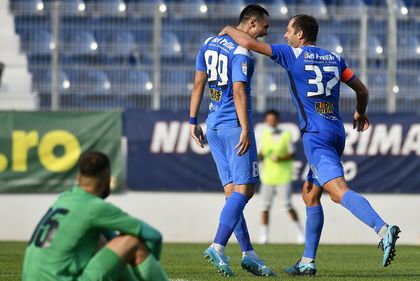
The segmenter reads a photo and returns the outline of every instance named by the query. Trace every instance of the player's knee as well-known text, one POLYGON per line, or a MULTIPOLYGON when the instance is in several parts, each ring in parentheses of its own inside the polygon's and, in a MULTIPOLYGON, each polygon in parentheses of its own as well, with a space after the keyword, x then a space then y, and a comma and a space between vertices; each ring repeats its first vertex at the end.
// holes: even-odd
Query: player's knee
POLYGON ((306 206, 309 207, 313 206, 320 205, 320 198, 314 194, 310 194, 303 192, 302 193, 302 198, 306 206))
POLYGON ((131 250, 135 250, 140 246, 140 242, 138 238, 134 236, 128 235, 122 235, 113 239, 119 239, 122 244, 126 246, 128 250, 133 251, 131 250))
POLYGON ((343 197, 338 194, 336 194, 330 193, 329 195, 331 200, 336 203, 340 204, 341 202, 341 198, 343 197))

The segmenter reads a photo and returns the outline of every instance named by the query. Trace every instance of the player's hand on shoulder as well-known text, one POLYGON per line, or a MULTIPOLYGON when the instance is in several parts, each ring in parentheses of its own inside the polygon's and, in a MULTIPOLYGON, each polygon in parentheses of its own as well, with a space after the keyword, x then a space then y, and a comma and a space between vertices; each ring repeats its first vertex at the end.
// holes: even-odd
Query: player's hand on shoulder
POLYGON ((250 134, 249 130, 246 130, 242 129, 240 136, 239 142, 238 143, 235 147, 234 149, 237 150, 237 155, 240 156, 246 153, 248 150, 250 146, 250 134))
POLYGON ((228 34, 228 30, 235 27, 230 26, 225 26, 222 30, 218 35, 220 36, 228 34))
POLYGON ((366 114, 367 113, 359 114, 356 109, 354 114, 353 123, 353 128, 358 130, 357 131, 363 132, 369 128, 369 120, 366 114))
POLYGON ((197 125, 194 125, 190 124, 190 130, 191 136, 200 147, 204 148, 205 137, 202 129, 201 126, 197 125))

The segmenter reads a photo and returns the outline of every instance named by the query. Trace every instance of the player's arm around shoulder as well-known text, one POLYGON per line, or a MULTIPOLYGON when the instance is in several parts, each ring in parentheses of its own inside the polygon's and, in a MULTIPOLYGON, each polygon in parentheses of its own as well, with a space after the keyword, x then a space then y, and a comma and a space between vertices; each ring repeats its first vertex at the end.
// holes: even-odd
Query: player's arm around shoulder
POLYGON ((268 44, 257 40, 253 38, 248 34, 234 27, 230 26, 226 26, 219 34, 220 35, 224 35, 226 34, 230 36, 238 45, 249 50, 252 50, 270 57, 272 56, 272 50, 271 45, 268 44))

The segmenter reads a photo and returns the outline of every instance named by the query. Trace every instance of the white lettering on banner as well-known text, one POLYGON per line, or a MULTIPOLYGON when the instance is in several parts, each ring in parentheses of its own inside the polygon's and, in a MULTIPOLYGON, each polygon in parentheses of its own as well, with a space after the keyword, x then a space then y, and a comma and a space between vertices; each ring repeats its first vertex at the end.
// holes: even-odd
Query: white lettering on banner
MULTIPOLYGON (((199 147, 191 137, 190 134, 190 126, 188 122, 171 121, 170 123, 163 121, 158 121, 155 125, 153 133, 150 148, 151 153, 177 153, 181 154, 186 153, 189 146, 193 152, 197 154, 208 154, 210 151, 207 145, 203 148, 199 147)), ((206 124, 200 124, 205 133, 206 128, 206 124)))
POLYGON ((346 181, 352 181, 357 175, 358 170, 357 163, 353 161, 348 161, 343 163, 343 168, 346 181))
POLYGON ((403 155, 409 155, 412 151, 416 153, 417 156, 420 156, 420 124, 414 124, 416 125, 412 125, 407 135, 406 140, 402 148, 401 153, 403 155))
POLYGON ((376 155, 380 154, 383 155, 387 155, 391 151, 391 155, 398 155, 400 150, 402 139, 401 141, 402 135, 402 129, 403 129, 401 125, 397 124, 391 126, 387 133, 387 124, 377 124, 374 129, 375 131, 372 137, 370 146, 368 151, 368 155, 376 155))
MULTIPOLYGON (((344 124, 346 135, 346 145, 343 154, 345 156, 378 156, 393 155, 393 156, 414 154, 420 156, 420 124, 412 124, 407 133, 403 134, 403 126, 400 124, 394 124, 390 125, 384 124, 379 124, 373 125, 366 131, 362 133, 353 129, 353 125, 349 123, 344 124)), ((188 122, 172 121, 160 121, 155 124, 150 147, 151 153, 186 153, 190 148, 193 153, 200 154, 208 154, 210 151, 207 144, 204 149, 198 146, 190 136, 189 126, 188 122)), ((280 128, 291 131, 293 141, 296 143, 301 139, 299 127, 293 123, 282 123, 280 128)), ((256 136, 260 135, 262 131, 267 127, 262 123, 257 123, 255 127, 255 132, 256 136)), ((207 125, 201 124, 204 131, 207 125)))
POLYGON ((293 166, 292 170, 293 172, 292 176, 292 180, 295 181, 299 179, 299 173, 302 167, 302 161, 293 161, 293 166))
POLYGON ((178 139, 178 143, 176 149, 176 153, 186 153, 188 148, 188 146, 190 143, 190 138, 191 140, 190 133, 190 127, 189 123, 185 122, 184 122, 181 127, 180 134, 178 139))
POLYGON ((345 148, 343 152, 343 155, 353 155, 354 153, 353 144, 354 146, 357 142, 359 137, 359 133, 355 130, 353 129, 353 125, 348 123, 345 123, 344 126, 346 133, 346 141, 345 148))
POLYGON ((168 122, 162 121, 158 121, 155 125, 150 149, 152 153, 161 153, 159 152, 168 153, 173 153, 175 150, 175 145, 179 134, 180 122, 178 121, 171 121, 168 127, 168 122))
MULTIPOLYGON (((365 155, 368 147, 369 142, 373 129, 372 127, 366 131, 362 132, 364 133, 358 132, 359 135, 359 139, 356 151, 356 155, 365 155)), ((353 128, 352 130, 354 130, 353 128)))

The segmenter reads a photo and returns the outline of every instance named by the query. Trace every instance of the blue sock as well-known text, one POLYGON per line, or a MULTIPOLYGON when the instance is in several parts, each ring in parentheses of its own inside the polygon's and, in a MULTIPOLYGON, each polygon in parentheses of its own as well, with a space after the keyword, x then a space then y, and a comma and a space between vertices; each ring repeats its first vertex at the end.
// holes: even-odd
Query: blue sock
POLYGON ((219 226, 215 237, 214 242, 223 246, 227 246, 226 245, 235 227, 239 220, 242 215, 243 210, 248 201, 247 197, 238 192, 233 192, 231 196, 227 199, 226 203, 221 212, 219 222, 219 226))
POLYGON ((243 212, 234 230, 234 233, 236 237, 241 248, 242 252, 249 251, 253 251, 254 249, 250 241, 250 238, 249 233, 247 227, 246 221, 244 217, 243 212))
POLYGON ((357 193, 351 190, 349 190, 343 195, 341 204, 346 208, 355 216, 360 220, 375 230, 377 234, 380 229, 385 223, 375 211, 364 197, 357 193))
POLYGON ((304 252, 303 257, 315 259, 316 253, 319 243, 324 222, 324 218, 323 209, 321 205, 317 205, 319 206, 306 207, 306 212, 307 216, 306 221, 306 230, 305 239, 306 239, 304 252))

